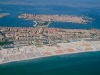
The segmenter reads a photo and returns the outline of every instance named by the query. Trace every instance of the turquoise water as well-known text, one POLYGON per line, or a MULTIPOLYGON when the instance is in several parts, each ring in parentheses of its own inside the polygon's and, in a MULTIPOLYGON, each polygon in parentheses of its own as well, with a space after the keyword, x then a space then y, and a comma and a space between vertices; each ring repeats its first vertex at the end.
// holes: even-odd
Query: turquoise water
POLYGON ((100 75, 100 52, 87 52, 89 53, 84 53, 72 54, 68 55, 56 56, 44 58, 37 59, 25 61, 15 62, 6 64, 0 65, 0 75, 100 75))

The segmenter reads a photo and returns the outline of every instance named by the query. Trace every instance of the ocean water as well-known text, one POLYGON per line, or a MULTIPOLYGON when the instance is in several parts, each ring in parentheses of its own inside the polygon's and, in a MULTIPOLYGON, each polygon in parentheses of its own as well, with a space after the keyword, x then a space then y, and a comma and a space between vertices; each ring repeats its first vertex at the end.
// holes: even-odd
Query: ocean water
POLYGON ((89 52, 85 53, 81 53, 73 54, 65 55, 57 56, 42 58, 32 60, 22 61, 9 63, 1 65, 0 66, 0 75, 100 75, 100 52, 89 52))
POLYGON ((41 14, 58 14, 73 15, 80 16, 85 15, 87 16, 96 19, 91 23, 85 24, 69 23, 63 23, 55 22, 51 23, 49 27, 62 28, 78 29, 82 28, 80 29, 88 29, 95 28, 100 29, 100 1, 98 0, 71 0, 72 1, 68 0, 23 0, 25 1, 21 0, 17 0, 19 1, 14 0, 10 0, 10 1, 7 0, 3 1, 5 0, 0 0, 0 9, 3 11, 0 11, 0 12, 9 13, 10 13, 10 15, 2 19, 0 19, 0 26, 2 26, 7 27, 5 26, 14 27, 33 27, 34 23, 35 22, 27 20, 21 19, 17 19, 18 15, 20 15, 24 13, 28 13, 41 14))
MULTIPOLYGON (((84 24, 71 23, 67 23, 55 22, 51 23, 49 27, 60 28, 78 29, 88 29, 95 28, 100 29, 100 0, 8 0, 0 0, 0 13, 10 13, 10 15, 4 18, 0 19, 0 26, 5 27, 33 27, 34 23, 35 22, 27 20, 21 19, 17 19, 18 15, 20 15, 24 13, 44 14, 58 14, 73 15, 80 16, 85 15, 87 16, 95 19, 92 23, 84 24)), ((0 65, 0 75, 100 75, 100 52, 90 52, 86 53, 83 53, 73 54, 58 56, 49 57, 36 59, 32 60, 23 61, 13 62, 5 64, 0 65)))

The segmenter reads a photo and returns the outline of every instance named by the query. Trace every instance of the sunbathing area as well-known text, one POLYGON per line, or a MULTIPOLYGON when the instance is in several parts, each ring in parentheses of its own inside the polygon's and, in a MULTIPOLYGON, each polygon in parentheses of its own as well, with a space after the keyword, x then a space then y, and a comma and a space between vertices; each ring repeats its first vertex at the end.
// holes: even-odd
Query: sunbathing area
POLYGON ((100 41, 76 41, 78 42, 63 43, 58 43, 57 46, 52 46, 44 45, 40 47, 34 46, 36 45, 32 46, 22 46, 18 48, 17 46, 16 48, 4 49, 0 50, 0 64, 6 63, 14 61, 26 60, 38 58, 51 56, 58 55, 68 54, 75 53, 83 52, 96 51, 100 51, 100 41))

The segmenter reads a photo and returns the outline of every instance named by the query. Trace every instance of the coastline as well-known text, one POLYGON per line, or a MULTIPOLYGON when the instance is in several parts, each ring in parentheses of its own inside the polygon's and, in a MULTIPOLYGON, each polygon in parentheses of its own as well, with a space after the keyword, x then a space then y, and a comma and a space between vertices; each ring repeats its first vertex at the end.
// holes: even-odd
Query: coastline
POLYGON ((96 50, 94 51, 93 50, 89 51, 85 52, 86 51, 81 52, 77 52, 65 54, 54 55, 50 56, 46 56, 33 58, 26 59, 18 60, 11 61, 3 63, 0 63, 0 65, 7 64, 15 62, 27 61, 30 60, 40 59, 45 58, 58 56, 66 55, 75 54, 85 53, 94 52, 99 52, 96 50))
MULTIPOLYGON (((13 54, 15 56, 16 55, 17 56, 17 54, 20 54, 25 56, 25 58, 22 57, 22 56, 20 56, 20 57, 18 56, 20 59, 13 59, 12 61, 11 58, 14 58, 12 57, 10 58, 10 55, 12 55, 12 54, 8 54, 8 55, 4 54, 4 56, 6 56, 9 57, 9 61, 2 62, 0 61, 0 64, 10 63, 10 62, 24 61, 24 60, 34 60, 34 59, 38 59, 38 58, 52 57, 52 56, 59 56, 59 55, 68 55, 68 54, 85 53, 86 52, 87 53, 87 52, 96 52, 96 51, 100 51, 100 48, 98 50, 97 47, 99 47, 99 45, 98 46, 95 45, 95 46, 92 48, 92 50, 87 50, 87 51, 84 49, 84 50, 79 51, 79 50, 77 51, 76 49, 75 51, 72 52, 69 52, 67 51, 67 52, 64 52, 63 53, 61 51, 58 51, 58 52, 56 50, 59 50, 55 48, 55 50, 53 50, 51 49, 51 51, 50 50, 47 50, 49 47, 47 49, 45 49, 41 47, 41 48, 39 48, 39 49, 41 49, 41 50, 38 50, 38 48, 34 48, 34 50, 33 53, 35 53, 35 50, 36 52, 40 52, 41 54, 39 57, 38 54, 36 56, 33 55, 33 56, 31 55, 32 52, 31 53, 30 52, 27 52, 28 50, 30 50, 31 48, 33 48, 32 46, 29 48, 29 47, 27 47, 28 48, 26 52, 25 51, 22 51, 18 53, 18 52, 14 54, 13 54), (43 52, 47 52, 48 51, 48 53, 47 54, 45 54, 43 52), (50 55, 50 53, 49 52, 52 52, 53 54, 50 55), (29 55, 26 55, 26 56, 25 55, 26 53, 28 53, 29 55), (29 58, 27 58, 26 56, 28 56, 29 58), (56 51, 57 53, 54 53, 56 51), (32 57, 29 57, 29 56, 32 56, 32 57), (93 48, 95 48, 93 49, 93 48), (37 51, 36 51, 37 50, 37 51), (59 52, 60 52, 60 53, 59 52), (22 57, 22 58, 21 57, 22 57)), ((72 47, 74 45, 75 46, 75 43, 78 44, 82 42, 72 42, 72 43, 67 43, 65 45, 67 45, 68 46, 68 44, 72 44, 72 47)), ((100 41, 96 41, 91 43, 96 43, 96 44, 100 44, 100 41)), ((62 51, 64 51, 64 49, 62 49, 63 47, 59 49, 62 49, 62 51)), ((6 51, 4 50, 5 52, 3 52, 3 53, 5 53, 6 51)), ((1 51, 0 53, 2 53, 1 51)), ((3 60, 3 59, 0 59, 3 60)), ((86 43, 86 42, 85 42, 86 43)), ((62 44, 63 45, 63 44, 62 44)), ((65 47, 65 46, 64 46, 65 47)), ((6 60, 7 60, 7 59, 6 60)))

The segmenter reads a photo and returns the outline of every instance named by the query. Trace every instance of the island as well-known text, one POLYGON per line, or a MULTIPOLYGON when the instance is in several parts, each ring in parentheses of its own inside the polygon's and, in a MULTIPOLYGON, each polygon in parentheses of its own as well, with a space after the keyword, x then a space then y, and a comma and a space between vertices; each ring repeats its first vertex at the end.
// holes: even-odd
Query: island
POLYGON ((43 21, 46 22, 44 21, 49 22, 69 22, 82 24, 86 24, 91 20, 93 19, 85 16, 78 16, 70 15, 72 16, 66 15, 51 15, 37 14, 28 14, 24 13, 26 14, 22 14, 17 17, 19 18, 23 18, 29 20, 39 21, 43 21))
POLYGON ((0 13, 0 18, 3 18, 11 14, 9 13, 0 13))
POLYGON ((75 53, 85 52, 94 51, 100 51, 100 30, 96 29, 84 30, 86 29, 70 29, 52 28, 40 27, 36 28, 14 27, 0 27, 0 59, 0 64, 2 64, 10 62, 25 60, 40 58, 45 57, 59 55, 75 53))

